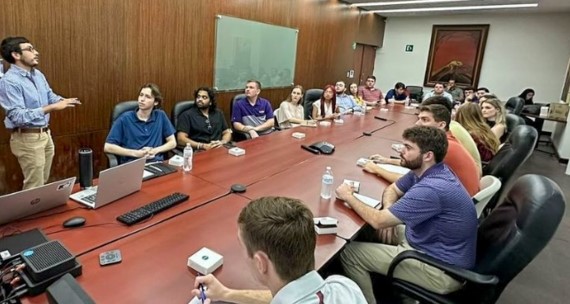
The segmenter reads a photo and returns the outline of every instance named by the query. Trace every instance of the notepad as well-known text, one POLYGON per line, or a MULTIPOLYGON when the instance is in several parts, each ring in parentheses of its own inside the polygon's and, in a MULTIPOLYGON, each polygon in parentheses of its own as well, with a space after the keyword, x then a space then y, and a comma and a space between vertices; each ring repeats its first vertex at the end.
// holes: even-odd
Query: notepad
POLYGON ((407 174, 410 170, 410 169, 400 166, 393 165, 389 164, 377 164, 379 167, 387 171, 394 173, 403 175, 407 174))

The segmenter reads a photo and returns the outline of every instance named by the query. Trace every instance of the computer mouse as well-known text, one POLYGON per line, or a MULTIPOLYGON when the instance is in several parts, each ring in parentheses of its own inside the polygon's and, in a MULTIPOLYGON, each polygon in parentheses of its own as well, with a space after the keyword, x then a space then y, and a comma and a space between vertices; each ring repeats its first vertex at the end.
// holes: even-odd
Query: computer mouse
POLYGON ((231 187, 231 191, 235 193, 244 193, 246 191, 246 187, 244 185, 240 184, 233 184, 231 187))
POLYGON ((79 227, 84 225, 86 221, 87 220, 83 217, 76 216, 78 217, 73 217, 63 222, 63 227, 68 228, 79 227))

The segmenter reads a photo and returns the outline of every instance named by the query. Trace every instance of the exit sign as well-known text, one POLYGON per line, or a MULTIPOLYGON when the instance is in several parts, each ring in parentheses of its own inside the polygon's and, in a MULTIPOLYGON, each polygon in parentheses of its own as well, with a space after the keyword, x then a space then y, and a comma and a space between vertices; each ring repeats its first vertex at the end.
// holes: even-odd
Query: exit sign
POLYGON ((413 52, 413 47, 415 46, 411 45, 406 45, 405 50, 407 52, 413 52))

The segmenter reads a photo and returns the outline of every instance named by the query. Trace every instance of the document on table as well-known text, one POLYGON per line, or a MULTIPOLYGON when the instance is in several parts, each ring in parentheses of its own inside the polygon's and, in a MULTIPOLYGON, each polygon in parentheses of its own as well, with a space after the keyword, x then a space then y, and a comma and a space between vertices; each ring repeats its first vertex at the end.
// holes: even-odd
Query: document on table
MULTIPOLYGON (((355 193, 353 193, 354 197, 356 198, 365 204, 373 208, 377 208, 376 207, 381 205, 381 202, 378 200, 361 194, 355 193)), ((349 204, 345 202, 344 203, 346 207, 351 208, 349 204)))
POLYGON ((400 166, 393 165, 389 164, 377 164, 379 167, 387 171, 394 173, 403 175, 407 174, 410 170, 410 169, 400 166))

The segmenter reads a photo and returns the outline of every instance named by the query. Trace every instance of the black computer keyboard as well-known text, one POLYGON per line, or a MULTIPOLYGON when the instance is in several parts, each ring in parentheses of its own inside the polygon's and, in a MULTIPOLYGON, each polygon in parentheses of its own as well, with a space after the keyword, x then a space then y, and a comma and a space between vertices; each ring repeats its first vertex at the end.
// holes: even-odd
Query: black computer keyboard
POLYGON ((157 162, 159 163, 154 163, 146 164, 145 167, 145 171, 152 173, 152 175, 149 175, 143 178, 144 181, 176 172, 177 172, 177 168, 173 166, 163 163, 157 162))
POLYGON ((116 218, 118 221, 130 226, 135 224, 148 218, 160 212, 178 204, 184 201, 189 199, 189 195, 181 193, 176 192, 167 196, 121 215, 116 218))

